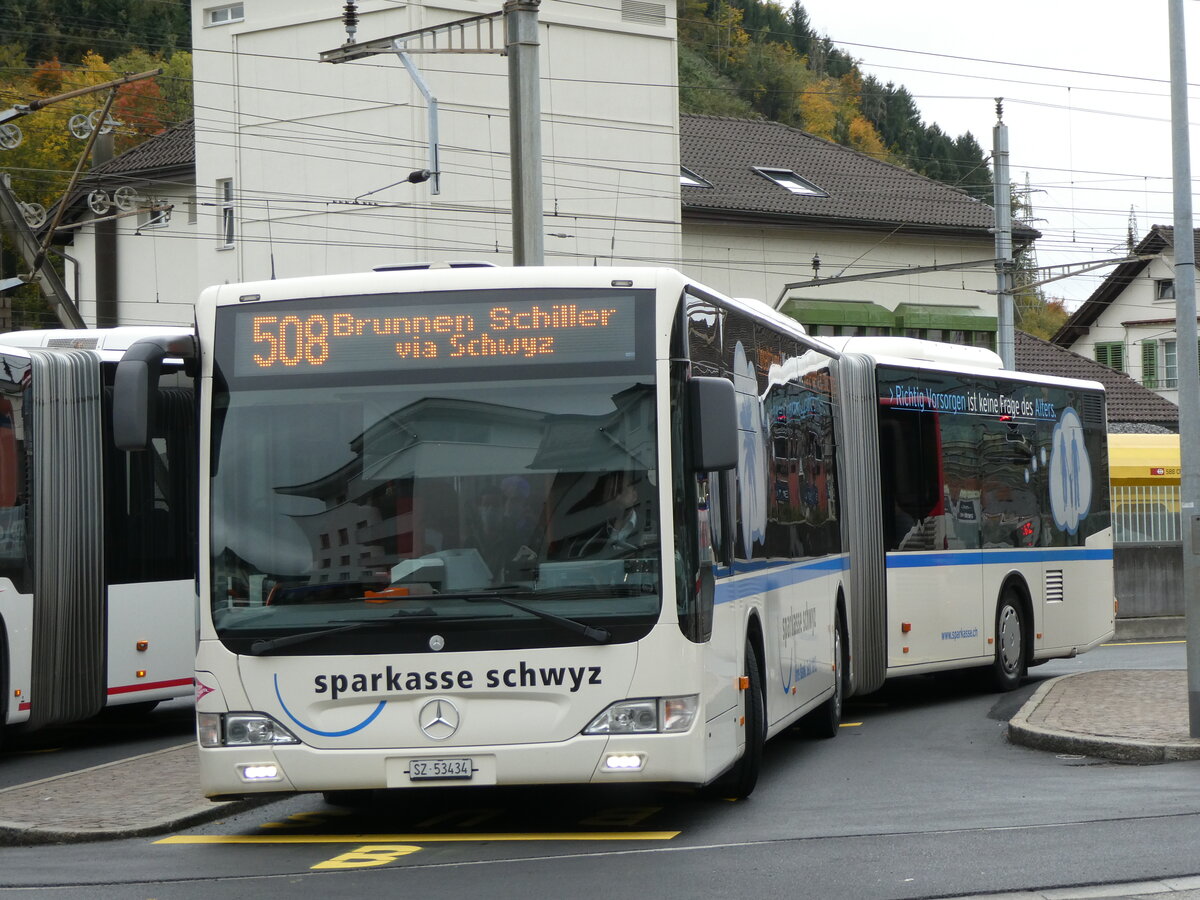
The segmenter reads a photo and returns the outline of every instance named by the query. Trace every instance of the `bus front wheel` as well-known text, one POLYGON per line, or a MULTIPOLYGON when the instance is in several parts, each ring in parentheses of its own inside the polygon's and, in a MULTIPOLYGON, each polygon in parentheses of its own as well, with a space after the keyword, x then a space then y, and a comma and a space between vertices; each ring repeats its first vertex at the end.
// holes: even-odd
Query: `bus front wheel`
POLYGON ((766 715, 761 676, 759 670, 756 651, 752 642, 748 640, 745 649, 745 672, 748 682, 745 699, 745 742, 743 754, 730 770, 705 788, 704 792, 708 797, 726 799, 744 799, 752 793, 756 784, 761 766, 766 730, 766 715))
POLYGON ((1015 591, 1010 588, 1004 591, 997 606, 995 636, 995 655, 991 672, 993 686, 999 691, 1011 691, 1017 687, 1026 671, 1026 643, 1022 618, 1023 607, 1015 591))

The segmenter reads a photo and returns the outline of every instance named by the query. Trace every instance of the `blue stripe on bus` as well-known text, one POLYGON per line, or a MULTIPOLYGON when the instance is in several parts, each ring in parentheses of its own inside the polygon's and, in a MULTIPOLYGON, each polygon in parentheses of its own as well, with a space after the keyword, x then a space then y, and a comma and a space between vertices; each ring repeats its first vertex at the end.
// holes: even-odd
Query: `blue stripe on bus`
POLYGON ((963 565, 978 565, 1093 560, 1113 560, 1113 550, 1104 548, 1063 548, 996 549, 942 552, 888 553, 886 563, 888 569, 937 567, 963 565))
POLYGON ((815 560, 810 562, 737 562, 733 568, 722 568, 717 571, 717 582, 715 588, 715 604, 727 603, 771 590, 788 587, 821 577, 832 572, 846 571, 849 567, 848 557, 843 555, 815 560), (751 573, 744 577, 739 577, 744 573, 751 573))

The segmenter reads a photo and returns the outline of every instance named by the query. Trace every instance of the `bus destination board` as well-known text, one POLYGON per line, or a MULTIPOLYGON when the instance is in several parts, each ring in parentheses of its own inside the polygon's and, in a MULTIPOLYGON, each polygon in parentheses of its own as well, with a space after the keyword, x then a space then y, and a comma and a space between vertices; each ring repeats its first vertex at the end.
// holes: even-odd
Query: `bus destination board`
POLYGON ((261 304, 235 309, 235 375, 244 376, 307 372, 345 373, 410 368, 429 369, 504 364, 625 362, 635 359, 635 297, 629 293, 577 298, 525 300, 503 299, 381 304, 379 297, 261 304))

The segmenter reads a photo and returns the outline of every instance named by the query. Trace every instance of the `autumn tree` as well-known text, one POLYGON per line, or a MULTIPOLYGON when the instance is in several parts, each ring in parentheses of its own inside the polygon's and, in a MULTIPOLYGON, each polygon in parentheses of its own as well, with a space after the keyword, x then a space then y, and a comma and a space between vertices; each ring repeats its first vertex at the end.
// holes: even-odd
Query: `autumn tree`
MULTIPOLYGON (((10 45, 0 48, 0 108, 17 107, 84 87, 93 86, 117 79, 122 75, 161 67, 173 73, 163 80, 167 90, 160 87, 158 78, 137 81, 118 87, 109 115, 113 123, 114 149, 118 153, 161 131, 169 124, 191 115, 190 54, 177 53, 170 61, 141 50, 108 63, 99 53, 86 52, 78 65, 67 65, 54 58, 31 68, 25 65, 21 48, 10 45)), ((8 123, 20 130, 7 133, 10 139, 0 149, 0 168, 8 177, 15 197, 32 210, 38 205, 49 211, 60 202, 78 165, 86 173, 91 161, 81 159, 86 147, 86 121, 98 122, 108 91, 97 92, 56 102, 8 123), (13 136, 20 133, 20 141, 13 147, 13 136)), ((7 293, 17 325, 56 325, 35 286, 27 285, 7 293)), ((7 275, 22 270, 24 263, 7 244, 0 260, 0 273, 7 275)))

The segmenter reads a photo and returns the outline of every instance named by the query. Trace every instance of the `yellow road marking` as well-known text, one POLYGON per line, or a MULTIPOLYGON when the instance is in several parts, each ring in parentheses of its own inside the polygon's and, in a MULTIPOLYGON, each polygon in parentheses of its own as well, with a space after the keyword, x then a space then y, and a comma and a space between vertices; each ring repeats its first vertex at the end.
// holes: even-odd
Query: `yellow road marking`
POLYGON ((843 723, 840 723, 839 727, 858 727, 862 726, 863 722, 847 722, 843 723))
POLYGON ((399 858, 420 851, 421 847, 409 845, 366 845, 309 867, 314 870, 359 868, 380 866, 393 862, 399 858))
POLYGON ((297 844, 340 843, 375 844, 401 844, 447 842, 560 841, 602 841, 671 840, 679 835, 680 831, 645 831, 641 832, 568 832, 546 833, 406 834, 291 835, 272 834, 266 835, 175 835, 153 842, 157 844, 297 844))
POLYGON ((1152 641, 1130 642, 1114 642, 1103 644, 1100 646, 1110 647, 1135 646, 1173 644, 1186 644, 1186 640, 1181 639, 1177 640, 1164 640, 1152 641))

